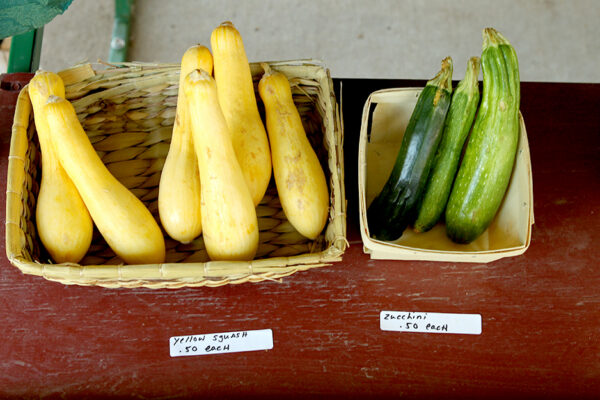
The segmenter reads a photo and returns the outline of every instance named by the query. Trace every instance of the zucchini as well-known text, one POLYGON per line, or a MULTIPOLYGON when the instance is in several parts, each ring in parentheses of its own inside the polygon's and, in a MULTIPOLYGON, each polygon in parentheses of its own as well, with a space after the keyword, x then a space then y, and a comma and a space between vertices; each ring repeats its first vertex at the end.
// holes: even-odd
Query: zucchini
POLYGON ((518 62, 515 50, 506 38, 492 28, 486 28, 483 33, 483 49, 481 59, 483 74, 483 87, 482 102, 471 133, 446 209, 446 231, 450 239, 458 243, 470 243, 482 234, 490 224, 497 212, 507 189, 514 165, 518 142, 519 128, 520 87, 518 62))
POLYGON ((442 62, 441 69, 433 79, 429 80, 420 94, 408 124, 392 171, 382 190, 367 209, 367 218, 371 236, 380 240, 394 240, 400 237, 408 225, 414 218, 416 206, 425 186, 441 136, 445 119, 451 102, 453 64, 451 58, 447 57, 442 62))
POLYGON ((464 79, 460 81, 453 94, 451 103, 445 123, 441 141, 436 154, 432 170, 423 196, 418 207, 418 214, 412 228, 417 232, 425 232, 431 229, 439 220, 445 209, 458 168, 463 147, 474 120, 480 98, 479 87, 479 78, 480 61, 478 57, 472 57, 468 62, 467 69, 464 79))

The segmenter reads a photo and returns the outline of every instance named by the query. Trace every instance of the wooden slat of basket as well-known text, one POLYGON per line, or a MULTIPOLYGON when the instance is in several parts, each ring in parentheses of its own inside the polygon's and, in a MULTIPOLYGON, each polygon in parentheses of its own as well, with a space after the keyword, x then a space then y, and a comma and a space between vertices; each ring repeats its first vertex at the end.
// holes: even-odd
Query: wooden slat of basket
POLYGON ((21 227, 21 219, 24 211, 23 202, 26 201, 24 191, 27 171, 29 167, 26 155, 29 145, 29 141, 27 135, 32 107, 27 90, 22 90, 17 99, 12 131, 7 178, 6 224, 6 248, 8 257, 25 257, 23 250, 27 244, 27 239, 21 227))

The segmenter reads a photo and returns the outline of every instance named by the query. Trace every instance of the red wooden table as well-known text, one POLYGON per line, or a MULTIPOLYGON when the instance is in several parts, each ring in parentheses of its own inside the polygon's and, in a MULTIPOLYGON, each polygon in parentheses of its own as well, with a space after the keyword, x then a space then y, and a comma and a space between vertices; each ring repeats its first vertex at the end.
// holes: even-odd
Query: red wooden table
MULTIPOLYGON (((351 245, 341 263, 292 275, 282 281, 213 288, 187 288, 175 290, 126 289, 68 286, 23 274, 7 261, 4 247, 0 254, 0 397, 176 397, 334 397, 542 397, 589 398, 600 395, 600 268, 599 264, 600 190, 600 84, 522 83, 522 110, 528 131, 533 169, 535 222, 531 246, 524 255, 484 264, 394 261, 373 261, 363 253, 358 228, 357 189, 357 148, 362 106, 370 92, 385 87, 420 86, 422 81, 368 80, 341 80, 345 135, 346 192, 348 203, 348 238, 351 245), (272 328, 274 343, 273 350, 240 353, 171 358, 168 339, 172 336, 272 328), (384 310, 482 314, 482 334, 474 335, 385 332, 379 328, 379 313, 384 310)), ((12 114, 2 109, 0 179, 5 186, 12 114)), ((4 220, 5 197, 0 206, 4 220)))

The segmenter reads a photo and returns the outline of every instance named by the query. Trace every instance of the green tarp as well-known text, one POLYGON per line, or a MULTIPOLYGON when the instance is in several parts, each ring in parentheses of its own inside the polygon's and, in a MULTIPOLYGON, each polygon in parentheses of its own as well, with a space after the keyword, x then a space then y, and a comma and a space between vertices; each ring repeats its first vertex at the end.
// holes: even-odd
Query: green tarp
POLYGON ((52 20, 56 16, 63 13, 68 7, 73 0, 0 0, 0 39, 21 34, 42 27, 52 20))

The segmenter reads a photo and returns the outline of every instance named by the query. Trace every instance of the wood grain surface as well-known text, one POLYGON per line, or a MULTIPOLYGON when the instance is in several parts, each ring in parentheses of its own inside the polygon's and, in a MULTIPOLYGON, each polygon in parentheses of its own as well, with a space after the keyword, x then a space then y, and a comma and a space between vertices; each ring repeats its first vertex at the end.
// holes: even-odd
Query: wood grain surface
MULTIPOLYGON (((595 398, 600 392, 600 270, 599 265, 600 188, 600 84, 576 84, 522 83, 522 110, 529 135, 533 173, 535 222, 530 249, 523 255, 486 264, 370 260, 363 252, 358 229, 357 188, 357 149, 362 106, 370 92, 386 87, 421 86, 421 81, 337 79, 344 114, 346 186, 349 247, 341 263, 295 274, 280 281, 213 288, 187 288, 174 290, 126 289, 68 286, 23 274, 7 261, 2 240, 0 272, 0 398, 82 398, 130 397, 151 398, 278 398, 283 397, 376 398, 507 398, 595 398), (272 328, 274 341, 273 350, 240 353, 170 358, 169 338, 173 336, 272 328), (385 332, 379 329, 379 313, 385 310, 482 314, 482 335, 385 332)), ((1 124, 0 183, 5 186, 10 129, 1 124)), ((4 219, 5 201, 2 197, 1 214, 4 219)), ((3 113, 3 122, 13 117, 3 113)))

